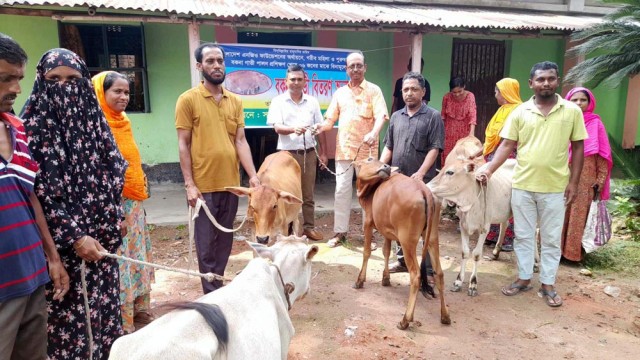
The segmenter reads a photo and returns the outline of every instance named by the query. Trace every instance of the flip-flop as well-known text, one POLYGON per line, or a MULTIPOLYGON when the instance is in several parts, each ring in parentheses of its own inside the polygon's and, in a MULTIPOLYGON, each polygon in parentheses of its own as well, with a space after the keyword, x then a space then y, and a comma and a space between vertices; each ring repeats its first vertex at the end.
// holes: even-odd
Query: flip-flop
POLYGON ((544 289, 545 288, 540 288, 538 292, 538 296, 542 298, 544 298, 546 304, 551 307, 559 307, 563 304, 563 300, 562 299, 557 293, 554 289, 549 291, 544 289), (555 300, 558 299, 558 301, 555 300))
POLYGON ((532 286, 519 284, 515 282, 506 287, 502 287, 501 291, 502 291, 503 295, 508 296, 513 296, 519 294, 520 292, 524 292, 528 291, 532 289, 532 286))

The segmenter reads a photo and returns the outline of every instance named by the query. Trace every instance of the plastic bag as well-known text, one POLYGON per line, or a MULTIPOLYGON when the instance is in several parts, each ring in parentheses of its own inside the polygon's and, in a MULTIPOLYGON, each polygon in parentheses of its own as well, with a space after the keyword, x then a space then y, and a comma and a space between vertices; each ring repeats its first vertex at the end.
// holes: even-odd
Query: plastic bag
POLYGON ((590 253, 607 243, 611 236, 611 217, 606 206, 606 201, 599 200, 599 194, 596 187, 595 198, 590 205, 590 209, 584 231, 582 241, 582 246, 586 253, 590 253))

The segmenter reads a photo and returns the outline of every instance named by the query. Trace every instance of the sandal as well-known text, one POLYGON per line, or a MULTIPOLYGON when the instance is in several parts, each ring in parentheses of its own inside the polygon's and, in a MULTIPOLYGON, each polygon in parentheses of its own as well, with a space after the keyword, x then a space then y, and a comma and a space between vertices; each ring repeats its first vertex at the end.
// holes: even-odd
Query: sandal
POLYGON ((551 307, 557 307, 562 306, 563 302, 562 298, 558 295, 555 289, 549 290, 543 289, 545 288, 540 288, 538 292, 538 296, 544 299, 547 305, 551 307))
POLYGON ((524 292, 528 291, 532 289, 532 287, 533 286, 520 284, 516 282, 511 283, 508 287, 502 287, 501 291, 502 291, 503 295, 508 296, 513 296, 519 294, 520 292, 524 292))
POLYGON ((375 251, 378 247, 377 243, 372 241, 370 247, 371 251, 375 251))

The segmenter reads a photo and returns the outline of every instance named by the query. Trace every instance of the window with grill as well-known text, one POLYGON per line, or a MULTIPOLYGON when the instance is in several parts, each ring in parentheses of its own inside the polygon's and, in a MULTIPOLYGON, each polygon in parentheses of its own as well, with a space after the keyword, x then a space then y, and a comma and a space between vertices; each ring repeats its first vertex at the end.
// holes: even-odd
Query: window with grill
POLYGON ((144 31, 142 26, 107 25, 60 23, 59 28, 59 34, 61 47, 74 51, 85 60, 92 76, 100 72, 110 70, 124 74, 129 80, 131 88, 130 102, 127 107, 126 112, 150 112, 148 96, 148 88, 144 42, 144 31))

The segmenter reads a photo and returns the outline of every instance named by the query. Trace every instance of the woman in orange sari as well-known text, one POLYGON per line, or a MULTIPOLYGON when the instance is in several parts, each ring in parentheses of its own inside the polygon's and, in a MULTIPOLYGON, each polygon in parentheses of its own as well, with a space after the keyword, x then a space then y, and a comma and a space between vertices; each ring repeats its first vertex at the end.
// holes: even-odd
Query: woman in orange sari
MULTIPOLYGON (((125 175, 124 189, 122 195, 122 204, 125 214, 125 220, 123 224, 127 229, 127 234, 123 238, 122 246, 118 249, 118 254, 141 261, 151 261, 151 242, 146 226, 146 220, 142 202, 148 198, 146 177, 142 169, 141 157, 131 129, 131 123, 124 111, 128 105, 130 86, 126 77, 118 72, 108 71, 94 76, 92 80, 97 97, 121 153, 129 165, 125 175)), ((122 317, 123 330, 128 333, 135 331, 134 321, 140 324, 147 324, 155 318, 150 311, 150 299, 151 283, 154 279, 154 273, 152 268, 139 266, 129 262, 119 260, 120 278, 120 301, 122 317)))
MULTIPOLYGON (((485 132, 485 141, 482 154, 487 161, 491 161, 502 139, 499 135, 510 113, 523 102, 520 97, 520 88, 519 83, 516 79, 508 78, 504 78, 496 83, 495 92, 495 97, 500 107, 494 115, 487 126, 485 132)), ((502 248, 502 251, 513 251, 513 238, 514 240, 513 218, 510 218, 502 248)), ((492 224, 486 239, 486 243, 495 243, 498 239, 500 227, 498 224, 492 224)), ((509 158, 515 158, 516 152, 514 151, 509 158)))

